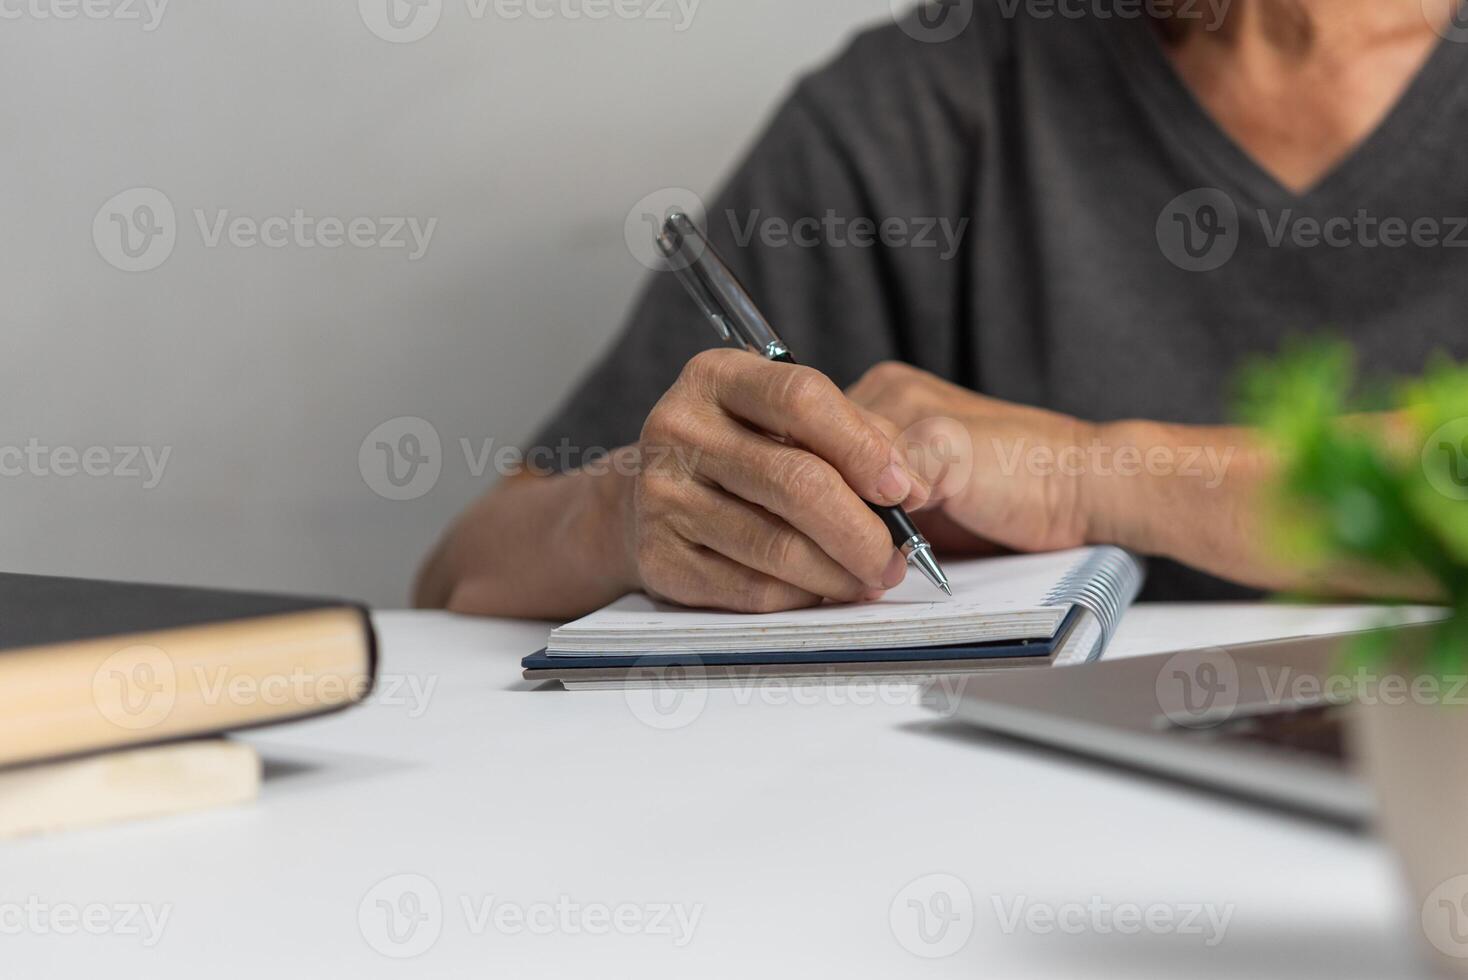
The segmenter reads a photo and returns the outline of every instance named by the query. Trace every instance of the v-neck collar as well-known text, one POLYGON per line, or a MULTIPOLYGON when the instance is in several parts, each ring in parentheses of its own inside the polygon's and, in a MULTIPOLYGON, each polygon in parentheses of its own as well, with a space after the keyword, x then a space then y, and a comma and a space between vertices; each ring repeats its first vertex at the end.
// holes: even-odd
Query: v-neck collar
POLYGON ((1468 43, 1442 38, 1385 116, 1338 163, 1301 192, 1289 188, 1232 137, 1200 101, 1172 64, 1153 25, 1146 17, 1107 22, 1104 32, 1157 124, 1181 140, 1183 149, 1202 167, 1266 206, 1286 207, 1305 206, 1347 196, 1366 180, 1378 180, 1407 159, 1429 116, 1446 108, 1443 100, 1468 70, 1468 43))

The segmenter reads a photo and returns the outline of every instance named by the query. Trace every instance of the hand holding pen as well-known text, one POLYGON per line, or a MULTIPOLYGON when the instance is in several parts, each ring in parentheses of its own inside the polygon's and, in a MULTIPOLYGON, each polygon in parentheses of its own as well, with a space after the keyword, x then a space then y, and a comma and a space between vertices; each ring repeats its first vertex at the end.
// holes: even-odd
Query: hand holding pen
MULTIPOLYGON (((459 610, 570 619, 636 590, 686 606, 764 613, 874 598, 904 581, 908 563, 887 525, 870 506, 921 508, 952 494, 946 473, 926 479, 933 467, 894 450, 891 409, 875 412, 812 367, 767 360, 745 350, 719 348, 692 357, 646 416, 636 440, 565 478, 506 480, 462 517, 420 576, 418 596, 459 610)), ((696 310, 669 278, 656 307, 672 302, 678 321, 662 329, 706 332, 696 310)))
POLYGON ((617 491, 626 543, 616 550, 628 557, 627 585, 682 605, 748 612, 770 612, 813 606, 826 599, 846 603, 877 597, 905 579, 906 562, 866 499, 913 505, 926 499, 926 488, 892 460, 890 442, 833 383, 809 368, 768 363, 744 351, 721 347, 695 355, 644 421, 633 480, 602 481, 611 489, 630 481, 630 492, 617 491))
MULTIPOLYGON (((852 517, 853 496, 880 522, 894 549, 938 588, 951 595, 948 581, 926 541, 901 507, 918 488, 909 471, 894 458, 883 435, 820 373, 800 366, 735 277, 686 214, 671 211, 657 237, 657 245, 701 311, 726 342, 734 342, 770 362, 757 372, 752 361, 700 354, 686 371, 715 373, 704 380, 728 382, 730 398, 721 405, 753 429, 730 437, 748 452, 753 472, 724 469, 726 484, 715 477, 716 487, 741 499, 740 519, 764 545, 756 568, 777 580, 810 574, 780 560, 781 556, 804 558, 806 567, 835 561, 860 580, 860 569, 841 560, 875 530, 870 517, 852 517), (748 502, 770 511, 762 516, 748 502), (776 527, 783 516, 792 526, 776 527)), ((897 584, 902 567, 893 568, 894 555, 883 569, 880 589, 868 581, 865 597, 897 584)), ((854 599, 850 580, 836 597, 815 589, 816 596, 854 599)), ((839 578, 827 567, 824 579, 839 578)), ((649 425, 661 420, 656 408, 649 425)))

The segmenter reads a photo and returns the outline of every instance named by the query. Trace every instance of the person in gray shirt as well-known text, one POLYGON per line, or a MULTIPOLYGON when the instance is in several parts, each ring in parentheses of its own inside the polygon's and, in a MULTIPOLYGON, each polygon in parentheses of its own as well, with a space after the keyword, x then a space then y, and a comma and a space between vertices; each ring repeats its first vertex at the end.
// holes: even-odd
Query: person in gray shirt
MULTIPOLYGON (((1307 574, 1266 549, 1256 499, 1270 462, 1246 429, 1228 426, 1230 378, 1242 363, 1298 334, 1326 331, 1349 340, 1370 372, 1419 373, 1433 352, 1468 357, 1468 186, 1458 171, 1468 148, 1468 23, 1452 0, 950 0, 858 36, 833 63, 802 79, 705 213, 709 237, 809 368, 769 363, 740 350, 704 350, 711 337, 672 275, 652 276, 620 337, 533 441, 554 474, 507 479, 459 518, 419 574, 417 602, 472 613, 568 618, 638 589, 685 604, 761 612, 877 596, 903 579, 903 561, 865 501, 905 504, 942 555, 1115 543, 1155 557, 1150 598, 1217 598, 1302 585, 1307 574)), ((1311 583, 1345 596, 1381 594, 1395 587, 1341 570, 1311 583)))

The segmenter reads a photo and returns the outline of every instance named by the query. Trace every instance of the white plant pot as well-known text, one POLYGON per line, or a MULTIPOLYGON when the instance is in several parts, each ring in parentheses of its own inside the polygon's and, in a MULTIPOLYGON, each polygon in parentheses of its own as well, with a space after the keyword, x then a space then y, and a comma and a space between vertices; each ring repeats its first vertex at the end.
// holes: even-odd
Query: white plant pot
POLYGON ((1468 684, 1455 691, 1453 681, 1420 680, 1414 672, 1397 671, 1362 685, 1351 723, 1354 752, 1374 790, 1378 807, 1377 828, 1397 856, 1413 900, 1410 921, 1440 974, 1468 978, 1468 703, 1468 684), (1435 685, 1436 697, 1427 692, 1435 685), (1421 686, 1413 693, 1414 680, 1421 686))

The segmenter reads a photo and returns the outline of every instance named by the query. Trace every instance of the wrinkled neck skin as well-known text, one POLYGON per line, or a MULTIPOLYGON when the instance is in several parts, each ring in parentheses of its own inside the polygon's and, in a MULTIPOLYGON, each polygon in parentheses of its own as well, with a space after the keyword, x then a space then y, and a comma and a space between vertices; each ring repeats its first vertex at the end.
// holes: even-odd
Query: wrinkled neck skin
POLYGON ((1440 33, 1455 14, 1458 0, 1217 0, 1212 4, 1179 5, 1173 14, 1157 17, 1156 24, 1173 67, 1216 122, 1284 186, 1299 193, 1315 185, 1385 119, 1442 39, 1440 33))

